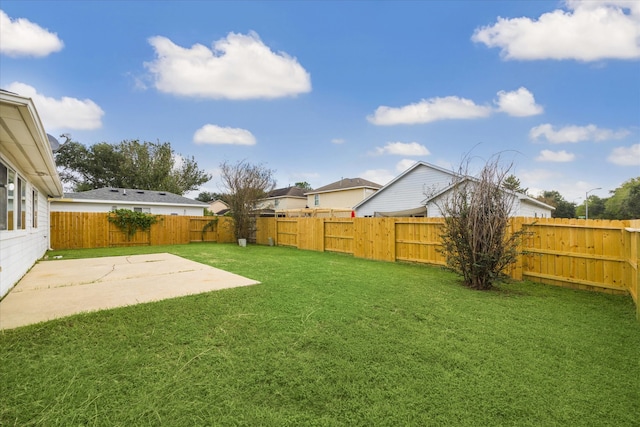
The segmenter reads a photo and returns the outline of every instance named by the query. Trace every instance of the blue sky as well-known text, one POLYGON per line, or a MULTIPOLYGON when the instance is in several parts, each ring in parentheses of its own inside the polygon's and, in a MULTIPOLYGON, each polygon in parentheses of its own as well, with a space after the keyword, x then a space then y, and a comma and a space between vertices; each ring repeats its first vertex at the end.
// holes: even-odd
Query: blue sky
POLYGON ((530 191, 557 190, 569 201, 583 202, 586 190, 602 197, 628 179, 640 176, 640 3, 628 1, 497 1, 323 2, 21 1, 3 0, 0 15, 0 87, 33 98, 47 131, 56 136, 66 133, 85 145, 129 139, 169 142, 178 154, 196 159, 199 166, 215 176, 200 191, 219 191, 218 167, 221 162, 245 160, 275 169, 279 188, 303 180, 318 188, 344 177, 360 177, 384 184, 418 160, 456 170, 465 155, 473 157, 472 170, 497 152, 530 191))

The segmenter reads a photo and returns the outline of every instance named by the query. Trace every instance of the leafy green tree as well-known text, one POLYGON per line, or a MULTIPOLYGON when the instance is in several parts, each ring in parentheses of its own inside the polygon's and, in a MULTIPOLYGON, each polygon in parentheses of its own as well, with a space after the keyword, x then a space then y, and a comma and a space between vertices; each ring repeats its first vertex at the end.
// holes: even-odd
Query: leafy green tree
POLYGON ((539 196, 536 199, 556 208, 555 209, 552 214, 552 217, 557 218, 575 218, 576 214, 576 204, 566 201, 562 195, 558 191, 552 190, 554 191, 545 191, 539 196))
POLYGON ((502 187, 509 190, 524 194, 527 194, 528 188, 523 188, 519 179, 515 175, 511 174, 511 175, 507 176, 502 183, 502 187))
POLYGON ((305 181, 301 182, 296 182, 294 185, 294 186, 302 189, 302 190, 309 191, 313 190, 313 189, 309 183, 305 181))
MULTIPOLYGON (((624 182, 622 185, 611 192, 612 196, 605 200, 605 211, 604 216, 609 219, 636 219, 640 218, 640 177, 636 177, 624 182)), ((589 212, 591 217, 591 206, 589 212)))
POLYGON ((217 200, 223 199, 223 195, 218 193, 212 192, 208 192, 204 191, 206 192, 200 192, 198 196, 194 199, 196 200, 207 203, 217 200))
POLYGON ((163 143, 141 142, 137 140, 124 140, 118 144, 98 143, 87 147, 68 138, 55 154, 55 158, 62 182, 71 186, 75 192, 106 187, 131 188, 149 190, 166 191, 181 195, 189 191, 195 190, 201 185, 211 179, 210 175, 199 169, 194 158, 185 158, 176 154, 168 142, 163 143))
MULTIPOLYGON (((605 219, 605 205, 606 199, 601 198, 595 195, 590 195, 587 200, 588 206, 588 215, 589 219, 605 219)), ((583 203, 576 208, 576 216, 583 218, 587 215, 586 214, 585 204, 583 203)))

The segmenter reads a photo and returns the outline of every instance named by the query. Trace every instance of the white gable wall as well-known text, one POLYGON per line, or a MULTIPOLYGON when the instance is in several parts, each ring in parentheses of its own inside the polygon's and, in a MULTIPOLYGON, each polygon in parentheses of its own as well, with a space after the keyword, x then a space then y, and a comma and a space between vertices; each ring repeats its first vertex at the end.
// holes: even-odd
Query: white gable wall
MULTIPOLYGON (((356 216, 360 217, 369 216, 373 216, 376 211, 381 212, 397 211, 417 208, 421 206, 428 194, 435 192, 451 184, 453 175, 446 172, 423 165, 419 165, 394 182, 380 190, 372 197, 361 204, 356 210, 356 216)), ((428 210, 428 216, 433 216, 428 210)))

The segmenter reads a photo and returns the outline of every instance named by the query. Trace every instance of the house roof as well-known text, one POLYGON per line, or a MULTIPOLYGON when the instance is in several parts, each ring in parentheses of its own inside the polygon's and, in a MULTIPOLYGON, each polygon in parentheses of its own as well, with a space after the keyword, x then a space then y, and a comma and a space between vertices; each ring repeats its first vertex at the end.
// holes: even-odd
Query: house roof
POLYGON ((267 198, 293 197, 306 198, 304 190, 298 187, 292 186, 294 187, 290 187, 275 189, 268 193, 267 198))
MULTIPOLYGON (((478 179, 473 177, 465 177, 459 181, 452 184, 442 189, 436 193, 429 197, 424 200, 423 203, 425 205, 429 202, 452 190, 455 187, 459 185, 465 181, 478 181, 478 179)), ((503 189, 504 192, 511 194, 515 196, 520 200, 523 200, 534 204, 551 210, 555 210, 555 207, 544 203, 525 194, 506 189, 503 189)))
POLYGON ((56 202, 79 201, 113 202, 126 203, 146 203, 172 205, 188 205, 202 207, 207 207, 209 204, 181 196, 170 192, 161 191, 115 188, 107 187, 103 188, 80 192, 70 193, 64 193, 64 198, 55 200, 56 202))
POLYGON ((363 188, 380 189, 382 186, 379 184, 360 178, 343 178, 343 179, 319 188, 315 190, 309 191, 303 194, 314 194, 318 193, 344 190, 358 188, 363 188))
POLYGON ((401 179, 412 171, 421 166, 423 166, 441 171, 450 175, 453 177, 458 176, 458 174, 454 172, 432 164, 425 162, 421 161, 417 161, 403 172, 386 184, 376 192, 370 195, 364 199, 354 206, 354 209, 358 209, 362 205, 370 199, 374 197, 377 197, 395 183, 401 179))
POLYGON ((0 89, 0 151, 15 167, 20 169, 20 174, 25 175, 28 180, 52 196, 61 196, 63 192, 62 184, 59 178, 49 138, 45 131, 34 104, 31 99, 0 89))

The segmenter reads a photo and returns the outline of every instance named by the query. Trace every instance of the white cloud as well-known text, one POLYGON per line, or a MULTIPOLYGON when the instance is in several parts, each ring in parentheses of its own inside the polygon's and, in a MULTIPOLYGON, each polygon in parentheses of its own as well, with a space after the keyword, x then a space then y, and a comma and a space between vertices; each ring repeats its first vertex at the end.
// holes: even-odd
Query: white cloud
POLYGON ((472 100, 453 96, 424 99, 419 102, 402 107, 396 108, 385 106, 381 106, 376 109, 373 115, 368 116, 367 120, 376 125, 386 125, 409 124, 427 123, 440 120, 453 119, 469 119, 486 117, 490 115, 492 111, 491 107, 486 106, 476 105, 472 100))
POLYGON ((521 117, 536 115, 540 114, 544 111, 542 106, 536 104, 533 94, 524 87, 520 87, 518 90, 509 92, 503 91, 497 92, 498 100, 494 101, 498 106, 498 110, 512 116, 521 117))
POLYGON ((12 20, 4 11, 0 10, 0 53, 12 57, 27 56, 42 57, 61 50, 65 44, 59 39, 57 35, 24 18, 20 18, 12 20))
POLYGON ((389 142, 383 147, 377 147, 373 154, 378 155, 388 154, 391 155, 414 156, 425 156, 430 154, 429 150, 425 146, 420 144, 416 142, 405 143, 399 142, 389 142))
POLYGON ((344 139, 340 138, 335 138, 331 140, 331 143, 336 144, 342 144, 346 142, 344 139))
POLYGON ((542 150, 540 154, 536 159, 537 161, 546 162, 570 162, 575 159, 575 155, 564 150, 558 151, 557 152, 550 150, 542 150))
POLYGON ((640 142, 639 144, 635 144, 629 147, 619 147, 615 148, 608 157, 608 161, 617 165, 624 166, 640 166, 640 142))
POLYGON ((13 82, 4 89, 18 94, 22 96, 32 98, 44 125, 47 130, 56 129, 61 129, 65 130, 69 129, 88 130, 97 129, 102 127, 101 118, 105 113, 96 103, 89 99, 81 100, 76 98, 66 97, 59 99, 51 98, 37 92, 35 88, 29 85, 18 82, 13 82))
POLYGON ((222 127, 210 124, 206 124, 195 132, 193 139, 196 144, 215 144, 244 145, 256 145, 256 140, 254 136, 250 131, 240 128, 222 127))
POLYGON ((400 173, 401 173, 408 169, 416 163, 416 160, 408 159, 403 159, 396 164, 396 171, 400 173))
POLYGON ((488 117, 495 112, 503 112, 511 116, 521 117, 535 115, 543 113, 543 107, 537 104, 533 95, 528 89, 521 87, 517 90, 508 92, 502 90, 497 93, 498 100, 494 100, 495 108, 485 105, 478 105, 474 101, 456 96, 438 97, 424 99, 419 102, 396 108, 385 106, 378 107, 372 115, 367 116, 367 120, 376 125, 418 124, 450 119, 472 119, 488 117))
POLYGON ((372 182, 382 185, 386 184, 393 179, 396 175, 388 170, 386 169, 373 169, 371 170, 367 170, 359 175, 359 177, 372 182))
POLYGON ((229 33, 226 38, 216 41, 211 49, 201 44, 196 44, 189 48, 180 47, 166 37, 156 36, 148 39, 156 54, 156 59, 144 65, 153 74, 155 87, 160 91, 177 95, 218 99, 233 99, 276 98, 295 95, 311 91, 311 82, 309 73, 300 65, 296 59, 283 52, 276 53, 263 43, 255 32, 250 32, 248 35, 229 33))
POLYGON ((584 141, 602 141, 618 139, 622 139, 628 135, 630 131, 624 130, 614 131, 610 129, 600 128, 592 124, 585 126, 581 126, 571 125, 555 130, 551 124, 542 124, 531 129, 529 133, 529 138, 535 141, 542 137, 551 143, 576 143, 584 141))
POLYGON ((524 17, 510 19, 498 17, 496 24, 476 29, 471 39, 478 43, 483 43, 489 47, 497 47, 501 49, 501 55, 506 59, 529 60, 554 59, 558 60, 571 59, 582 61, 595 61, 605 59, 631 59, 640 58, 640 7, 636 1, 613 1, 575 0, 566 2, 567 10, 556 10, 541 15, 537 20, 524 17))

